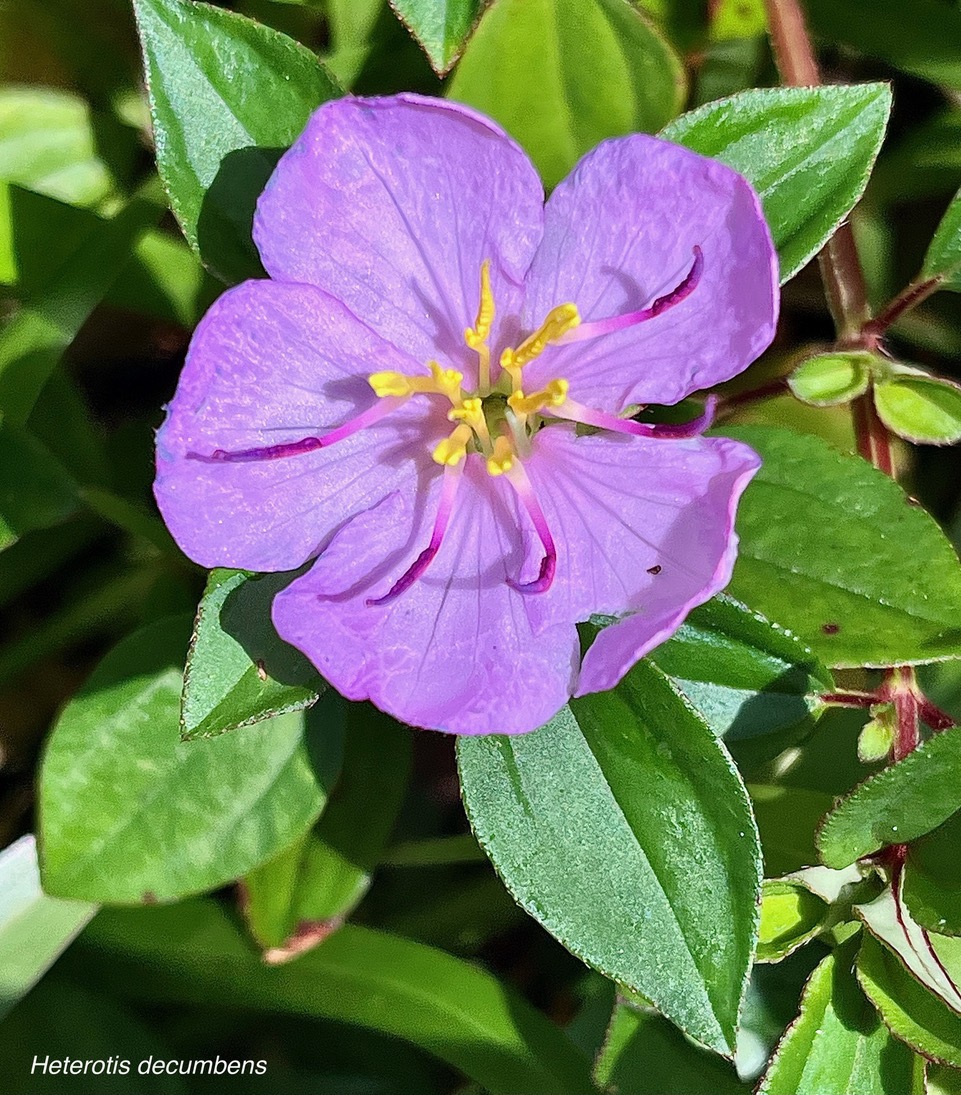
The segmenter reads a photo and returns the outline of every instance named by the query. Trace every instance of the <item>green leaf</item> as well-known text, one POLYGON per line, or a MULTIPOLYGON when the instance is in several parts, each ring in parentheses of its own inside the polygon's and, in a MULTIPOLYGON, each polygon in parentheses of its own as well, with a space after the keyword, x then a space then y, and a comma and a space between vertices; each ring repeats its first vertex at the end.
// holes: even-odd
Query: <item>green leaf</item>
POLYGON ((892 884, 871 902, 854 906, 855 911, 871 933, 898 956, 906 968, 917 980, 955 1012, 961 1014, 961 994, 957 982, 961 973, 961 940, 929 932, 920 927, 908 914, 900 894, 896 894, 892 884))
POLYGON ((908 20, 903 0, 806 0, 805 9, 814 31, 833 45, 842 43, 868 55, 887 61, 896 67, 953 89, 961 89, 961 60, 956 45, 961 38, 961 12, 937 0, 912 0, 908 20))
POLYGON ((141 40, 157 148, 158 166, 173 209, 189 243, 213 271, 229 282, 257 275, 261 268, 250 234, 254 205, 281 153, 303 129, 311 112, 321 103, 339 95, 341 90, 309 50, 282 34, 235 13, 189 0, 135 0, 134 6, 141 40))
POLYGON ((478 17, 481 5, 480 0, 390 0, 391 7, 424 50, 435 72, 443 77, 455 64, 478 17))
POLYGON ((653 132, 665 124, 679 110, 684 94, 684 72, 675 54, 640 11, 627 0, 566 0, 562 5, 550 0, 495 0, 482 16, 447 90, 448 96, 479 109, 498 121, 529 153, 547 186, 552 187, 570 171, 577 159, 603 139, 636 131, 653 132))
POLYGON ((409 731, 368 704, 348 703, 331 691, 324 698, 329 712, 325 721, 343 723, 345 736, 344 758, 340 776, 316 829, 300 843, 247 876, 247 921, 259 942, 266 947, 281 947, 294 933, 298 925, 330 925, 347 916, 367 892, 406 792, 410 761, 409 731))
POLYGON ((601 972, 648 998, 662 1013, 703 1044, 724 1053, 733 1053, 738 1013, 756 937, 760 852, 746 795, 733 765, 716 738, 656 667, 642 661, 612 692, 578 699, 541 729, 525 736, 459 738, 458 755, 464 802, 475 834, 518 903, 576 955, 601 972))
POLYGON ((586 1095, 593 1091, 589 1059, 574 1047, 564 1033, 514 991, 479 968, 433 948, 359 926, 345 925, 322 945, 296 961, 273 969, 262 964, 214 902, 196 901, 175 907, 106 912, 86 935, 98 959, 88 975, 136 995, 207 1007, 213 999, 226 1006, 316 1017, 365 1026, 410 1041, 457 1068, 494 1095, 586 1095))
POLYGON ((38 440, 26 432, 6 422, 0 422, 0 551, 11 546, 26 532, 60 523, 73 514, 78 507, 77 487, 69 474, 38 440))
POLYGON ((910 914, 923 928, 946 935, 961 936, 961 859, 958 855, 958 849, 961 845, 961 812, 956 812, 940 826, 912 843, 909 848, 903 875, 903 897, 910 914))
POLYGON ((875 383, 873 393, 878 415, 889 430, 910 441, 923 444, 953 444, 961 440, 961 385, 900 366, 893 370, 890 378, 880 379, 875 383))
POLYGON ((64 709, 55 726, 42 765, 40 783, 42 868, 45 888, 55 895, 112 903, 165 901, 222 885, 258 865, 300 836, 320 814, 339 765, 340 741, 296 713, 210 741, 179 742, 180 669, 190 624, 175 618, 150 625, 119 643, 64 709))
POLYGON ((937 734, 901 760, 868 779, 837 805, 827 817, 818 835, 818 844, 824 864, 837 868, 843 867, 866 855, 891 844, 907 843, 935 829, 959 809, 958 786, 961 781, 961 726, 937 734))
MULTIPOLYGON (((98 148, 98 137, 89 106, 78 96, 65 90, 35 86, 8 86, 0 89, 0 178, 72 204, 95 205, 116 192, 116 180, 98 148)), ((109 146, 112 152, 133 151, 133 134, 131 130, 126 151, 120 139, 112 140, 109 146)))
POLYGON ((778 428, 754 426, 724 429, 725 434, 749 443, 761 456, 764 464, 745 493, 738 512, 739 553, 729 593, 791 630, 829 665, 858 667, 922 663, 961 656, 961 566, 953 548, 930 516, 910 501, 893 481, 858 457, 841 454, 819 438, 778 428))
POLYGON ((930 1064, 926 1073, 927 1085, 926 1095, 961 1095, 961 1070, 938 1065, 930 1064))
POLYGON ((923 262, 920 278, 944 278, 939 288, 961 292, 961 190, 951 201, 930 243, 923 262))
POLYGON ((706 105, 677 119, 662 131, 661 136, 718 159, 744 174, 758 191, 780 258, 782 283, 794 276, 825 244, 862 195, 882 141, 891 105, 891 89, 884 83, 812 88, 785 88, 752 90, 706 105))
POLYGON ((96 912, 94 904, 60 900, 46 895, 41 889, 35 838, 27 834, 0 852, 0 1016, 4 1015, 28 992, 96 912))
POLYGON ((82 242, 61 265, 46 269, 46 282, 26 299, 23 306, 0 333, 0 411, 12 424, 23 425, 56 364, 129 259, 131 250, 144 232, 155 225, 163 213, 163 206, 147 192, 133 199, 112 219, 98 222, 95 233, 83 235, 82 242))
POLYGON ((137 1073, 138 1064, 149 1058, 169 1059, 175 1056, 150 1027, 122 1009, 105 994, 93 993, 63 977, 58 977, 56 971, 41 982, 0 1025, 0 1090, 19 1095, 131 1095, 132 1089, 139 1095, 186 1095, 182 1077, 137 1073), (112 1065, 94 1076, 74 1073, 53 1063, 66 1058, 89 1064, 99 1061, 105 1067, 113 1057, 112 1065), (116 1066, 125 1059, 129 1064, 129 1073, 121 1073, 116 1066), (33 1070, 35 1058, 56 1070, 45 1071, 39 1066, 33 1070))
POLYGON ((270 610, 274 595, 290 581, 290 574, 252 576, 243 571, 218 569, 211 572, 198 612, 185 668, 181 723, 184 740, 211 737, 279 714, 309 708, 328 687, 305 657, 278 637, 271 621, 270 610))
POLYGON ((817 693, 833 690, 831 674, 806 647, 787 632, 723 593, 692 611, 676 634, 652 653, 650 659, 670 677, 718 735, 731 742, 768 734, 806 719, 818 705, 817 693))
POLYGON ((851 351, 817 355, 804 361, 788 376, 788 384, 793 394, 803 402, 817 406, 831 406, 846 403, 861 395, 868 389, 874 356, 865 352, 851 351))
POLYGON ((827 910, 827 904, 801 883, 784 880, 765 880, 762 891, 762 901, 757 956, 759 962, 776 962, 786 957, 816 935, 820 928, 827 910))
POLYGON ((749 1095, 751 1086, 740 1082, 732 1065, 695 1045, 665 1020, 651 1011, 620 1004, 614 1010, 605 1040, 595 1066, 595 1078, 600 1086, 623 1095, 749 1095))
POLYGON ((961 1017, 921 985, 907 970, 895 954, 869 934, 865 934, 857 962, 857 973, 861 986, 879 1012, 884 1022, 897 1037, 928 1058, 961 1068, 961 1017))
POLYGON ((852 972, 848 946, 824 959, 811 976, 802 997, 799 1015, 778 1046, 775 1056, 758 1089, 758 1095, 875 1095, 881 1092, 902 1095, 924 1095, 923 1077, 910 1050, 891 1036, 861 992, 852 972))

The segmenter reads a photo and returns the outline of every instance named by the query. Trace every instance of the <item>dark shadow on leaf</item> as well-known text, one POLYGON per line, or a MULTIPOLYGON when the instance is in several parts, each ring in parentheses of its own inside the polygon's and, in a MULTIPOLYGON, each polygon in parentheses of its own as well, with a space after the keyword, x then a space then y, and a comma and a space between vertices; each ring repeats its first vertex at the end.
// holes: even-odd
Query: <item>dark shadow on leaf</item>
POLYGON ((213 181, 204 196, 197 224, 197 241, 204 263, 219 277, 230 284, 250 278, 261 278, 266 276, 252 238, 252 223, 257 200, 285 149, 248 147, 230 152, 224 158, 213 181))
POLYGON ((274 597, 308 569, 309 564, 298 571, 250 576, 227 595, 220 610, 219 623, 222 630, 242 646, 252 663, 274 680, 285 685, 323 690, 326 686, 316 669, 302 654, 279 637, 271 621, 271 607, 274 597))

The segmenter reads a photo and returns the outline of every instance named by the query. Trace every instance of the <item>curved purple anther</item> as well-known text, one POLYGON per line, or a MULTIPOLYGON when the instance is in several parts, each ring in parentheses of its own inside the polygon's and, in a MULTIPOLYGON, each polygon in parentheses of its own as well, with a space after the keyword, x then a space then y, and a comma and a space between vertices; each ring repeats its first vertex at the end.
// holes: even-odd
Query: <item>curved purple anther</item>
POLYGON ((378 598, 367 598, 366 605, 370 607, 382 606, 394 600, 412 586, 424 573, 439 551, 452 513, 455 498, 462 474, 463 462, 459 465, 446 467, 437 512, 429 545, 422 550, 408 570, 397 580, 387 593, 378 598))
POLYGON ((694 261, 687 275, 675 288, 668 293, 655 299, 648 307, 621 315, 583 323, 567 332, 555 341, 555 345, 565 345, 609 334, 654 318, 678 304, 688 297, 696 288, 703 270, 703 253, 699 245, 695 245, 693 249, 694 261))
POLYGON ((508 577, 507 584, 516 591, 523 594, 534 594, 546 592, 551 586, 555 576, 557 564, 557 551, 544 513, 537 499, 525 470, 519 462, 515 461, 506 476, 528 514, 544 550, 537 577, 530 582, 522 583, 508 577))
POLYGON ((188 452, 185 458, 209 463, 228 462, 251 462, 277 459, 309 453, 330 446, 375 423, 406 401, 406 397, 384 397, 364 412, 320 437, 312 436, 293 442, 235 451, 216 449, 210 454, 188 452))
POLYGON ((544 409, 543 413, 610 431, 649 438, 666 439, 686 439, 698 436, 712 425, 718 400, 714 395, 707 397, 702 415, 686 423, 641 423, 598 410, 568 399, 558 408, 550 407, 544 409))

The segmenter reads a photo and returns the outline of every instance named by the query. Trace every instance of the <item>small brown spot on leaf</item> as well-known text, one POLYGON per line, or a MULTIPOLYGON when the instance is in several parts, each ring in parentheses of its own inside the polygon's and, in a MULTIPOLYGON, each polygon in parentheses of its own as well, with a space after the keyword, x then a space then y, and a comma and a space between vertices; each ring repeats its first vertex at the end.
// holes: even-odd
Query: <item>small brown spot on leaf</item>
POLYGON ((662 569, 662 566, 658 564, 646 569, 648 573, 652 575, 656 575, 660 573, 662 569))
POLYGON ((144 905, 154 905, 158 903, 157 895, 152 891, 147 891, 143 892, 141 900, 144 905))
POLYGON ((836 623, 826 623, 821 626, 822 632, 826 635, 836 635, 840 630, 840 625, 836 623))
POLYGON ((266 682, 268 678, 267 672, 263 660, 259 659, 255 663, 258 677, 262 682, 266 682))

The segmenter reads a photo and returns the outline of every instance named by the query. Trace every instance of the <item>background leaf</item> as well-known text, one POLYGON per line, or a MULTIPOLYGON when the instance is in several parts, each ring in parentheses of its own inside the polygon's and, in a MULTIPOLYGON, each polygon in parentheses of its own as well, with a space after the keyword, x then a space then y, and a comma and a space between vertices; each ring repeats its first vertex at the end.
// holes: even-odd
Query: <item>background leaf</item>
POLYGON ((5 422, 0 422, 0 550, 9 547, 28 531, 61 523, 75 512, 79 503, 76 485, 68 473, 40 442, 26 432, 5 422))
POLYGON ((122 983, 135 996, 145 988, 145 973, 149 970, 149 997, 205 1006, 210 1000, 270 1012, 311 1015, 370 1027, 413 1042, 459 1069, 494 1095, 588 1095, 593 1090, 589 1061, 551 1022, 518 995, 479 968, 430 947, 354 925, 343 926, 321 946, 291 964, 268 968, 245 946, 242 938, 213 902, 197 901, 171 908, 107 913, 86 937, 100 959, 100 977, 122 983))
POLYGON ((230 11, 189 0, 134 0, 143 51, 160 173, 186 238, 212 270, 229 282, 257 275, 261 268, 250 234, 254 205, 281 153, 302 131, 311 112, 321 103, 338 95, 340 90, 311 52, 291 38, 230 11))
POLYGON ((562 5, 549 0, 496 0, 484 13, 446 90, 451 98, 468 104, 496 119, 528 152, 549 188, 566 176, 578 158, 604 138, 640 131, 655 132, 679 110, 684 92, 684 71, 670 47, 634 5, 625 0, 566 0, 562 5))
POLYGON ((664 1019, 651 1011, 619 1003, 615 1009, 600 1053, 595 1066, 595 1076, 600 1086, 624 1095, 748 1095, 752 1086, 740 1082, 732 1065, 694 1045, 664 1019))
POLYGON ((946 290, 961 291, 961 190, 951 201, 932 239, 924 259, 921 274, 921 278, 945 277, 940 287, 946 290))
POLYGON ((367 892, 404 797, 410 764, 410 734, 394 720, 367 704, 351 704, 330 692, 324 700, 330 712, 325 721, 343 720, 345 736, 342 771, 318 825, 304 840, 248 875, 245 881, 247 893, 246 916, 253 933, 265 947, 280 947, 301 924, 329 924, 347 916, 367 892))
POLYGON ((656 668, 642 661, 612 692, 577 699, 538 732, 516 737, 458 738, 458 759, 465 806, 475 834, 517 901, 571 951, 605 974, 640 993, 691 1036, 722 1053, 733 1052, 738 1012, 756 936, 759 852, 748 803, 734 767, 711 732, 656 668))
POLYGON ((857 974, 860 984, 879 1012, 884 1022, 895 1035, 917 1051, 934 1060, 961 1068, 961 1017, 923 987, 905 968, 896 955, 871 935, 865 934, 857 960, 857 974))
POLYGON ((862 195, 882 141, 891 105, 891 90, 883 84, 810 88, 784 88, 752 90, 706 105, 675 120, 659 135, 728 164, 743 174, 757 189, 779 254, 782 283, 794 276, 822 247, 862 195))
POLYGON ((898 1092, 904 1095, 924 1095, 923 1077, 910 1050, 891 1036, 863 995, 851 970, 851 950, 849 946, 823 959, 811 977, 802 998, 799 1016, 779 1045, 772 1063, 758 1089, 758 1095, 864 1095, 870 1092, 898 1092))
POLYGON ((905 7, 897 0, 807 0, 805 9, 814 31, 831 43, 843 43, 868 55, 886 60, 896 67, 954 89, 961 89, 961 62, 955 45, 961 38, 961 12, 935 0, 911 0, 911 19, 904 19, 905 7))
POLYGON ((747 442, 762 456, 763 466, 745 493, 738 512, 739 553, 729 593, 795 633, 831 666, 914 664, 961 656, 961 565, 950 543, 927 513, 910 502, 894 482, 859 458, 842 454, 817 437, 775 428, 753 426, 724 429, 724 434, 747 442))
POLYGON ((259 864, 304 833, 320 813, 340 763, 340 740, 327 738, 323 724, 309 729, 302 714, 296 713, 210 741, 180 743, 178 712, 182 678, 180 669, 189 629, 188 622, 177 619, 152 624, 119 643, 61 714, 48 745, 41 772, 40 801, 44 888, 59 896, 113 903, 163 901, 222 885, 259 864))
POLYGON ((96 906, 89 903, 60 900, 46 895, 41 890, 35 838, 31 834, 21 838, 0 852, 0 1017, 28 992, 96 912, 96 906))

